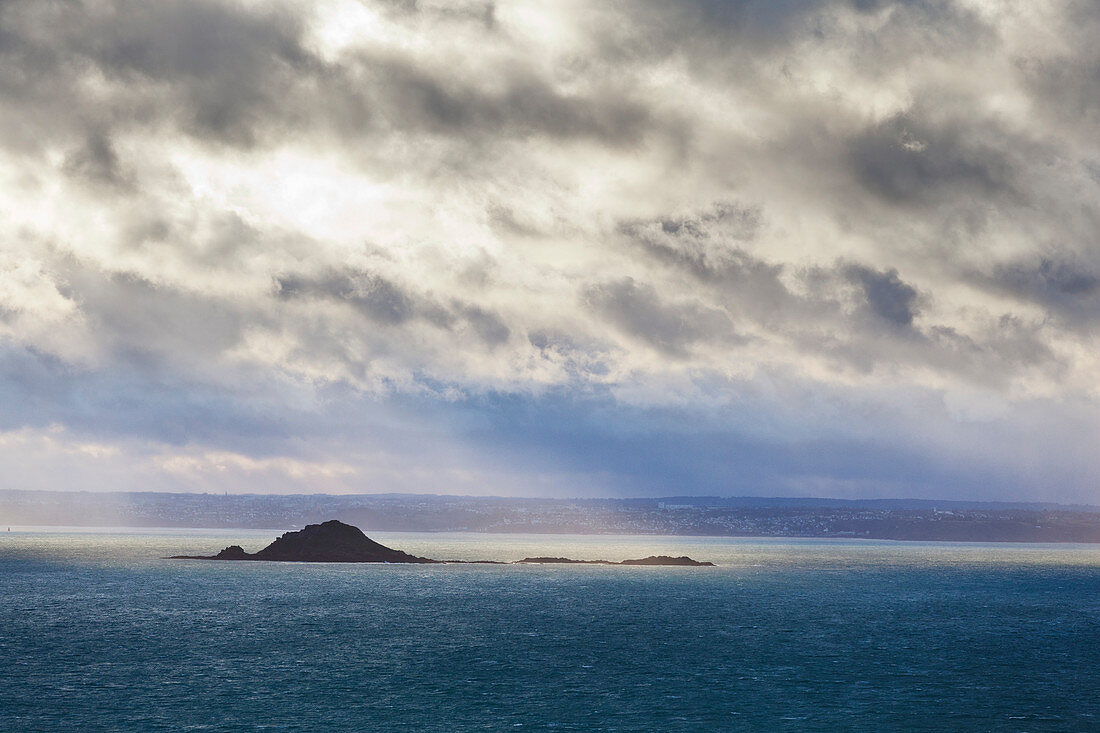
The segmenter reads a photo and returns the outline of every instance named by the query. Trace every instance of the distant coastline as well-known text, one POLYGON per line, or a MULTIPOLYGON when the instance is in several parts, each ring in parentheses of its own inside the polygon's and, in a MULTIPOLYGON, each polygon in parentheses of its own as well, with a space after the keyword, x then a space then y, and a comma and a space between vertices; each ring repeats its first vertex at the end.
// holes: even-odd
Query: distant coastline
POLYGON ((403 494, 359 495, 291 495, 171 493, 99 493, 2 490, 0 494, 0 525, 152 528, 269 529, 275 527, 302 527, 331 517, 373 531, 520 533, 820 538, 975 542, 1100 543, 1100 506, 891 499, 860 500, 817 498, 718 497, 671 497, 647 499, 531 499, 403 494))

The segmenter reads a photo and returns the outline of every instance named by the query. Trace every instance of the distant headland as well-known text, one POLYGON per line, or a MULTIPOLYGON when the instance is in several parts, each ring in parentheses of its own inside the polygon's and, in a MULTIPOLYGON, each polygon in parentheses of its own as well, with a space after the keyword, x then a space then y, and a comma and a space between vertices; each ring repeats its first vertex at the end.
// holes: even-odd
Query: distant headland
POLYGON ((923 541, 1100 543, 1100 505, 907 499, 844 499, 828 498, 677 496, 645 498, 531 498, 414 494, 304 495, 0 490, 0 513, 5 525, 49 526, 243 528, 301 527, 332 519, 379 531, 424 532, 657 535, 743 537, 780 537, 923 541))
MULTIPOLYGON (((229 546, 214 556, 173 556, 168 559, 187 559, 233 561, 334 562, 338 563, 505 564, 498 561, 441 561, 412 555, 380 544, 370 539, 358 528, 336 520, 331 520, 318 524, 311 524, 299 531, 287 532, 263 549, 255 553, 248 553, 238 545, 229 546)), ((577 560, 555 557, 530 557, 519 560, 516 564, 581 564, 679 566, 714 566, 713 563, 696 561, 686 556, 672 557, 662 555, 618 562, 603 560, 577 560)))

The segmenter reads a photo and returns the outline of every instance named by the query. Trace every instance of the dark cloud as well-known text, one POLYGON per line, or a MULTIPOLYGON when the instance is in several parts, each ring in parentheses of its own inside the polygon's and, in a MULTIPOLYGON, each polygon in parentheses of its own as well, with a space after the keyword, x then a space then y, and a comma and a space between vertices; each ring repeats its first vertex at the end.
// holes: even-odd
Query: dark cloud
POLYGON ((1009 149, 984 141, 980 135, 984 131, 969 120, 951 120, 932 125, 915 113, 896 116, 864 131, 849 143, 848 160, 858 180, 868 191, 893 203, 903 205, 922 205, 951 202, 960 196, 993 197, 1015 193, 1018 173, 1009 149))
POLYGON ((419 128, 435 134, 459 134, 478 138, 502 136, 521 138, 536 135, 567 139, 590 138, 615 147, 637 145, 656 125, 647 106, 630 98, 621 86, 609 83, 583 93, 565 93, 556 89, 549 79, 523 67, 495 70, 489 79, 456 74, 450 69, 428 69, 398 57, 369 56, 358 59, 354 72, 365 85, 378 91, 375 100, 382 105, 378 111, 390 126, 401 129, 419 128))
POLYGON ((684 356, 692 345, 701 341, 737 341, 729 315, 718 309, 705 307, 690 301, 671 302, 663 300, 652 285, 635 282, 631 277, 620 280, 596 284, 586 288, 583 293, 584 302, 624 332, 640 339, 670 356, 684 356))
MULTIPOLYGON (((637 323, 658 323, 660 318, 637 316, 646 309, 632 300, 653 303, 675 298, 676 291, 689 290, 703 307, 719 307, 743 328, 783 342, 800 354, 827 359, 836 369, 871 373, 880 367, 893 369, 902 364, 921 364, 976 384, 1001 383, 1026 370, 1039 368, 1057 375, 1065 366, 1055 357, 1040 329, 1009 315, 990 317, 970 335, 942 322, 916 323, 923 307, 933 303, 930 295, 902 277, 897 268, 880 268, 842 258, 826 265, 798 268, 766 261, 746 251, 760 234, 764 218, 760 210, 727 204, 693 214, 627 222, 618 227, 633 252, 644 254, 657 269, 689 276, 686 286, 674 278, 665 292, 651 287, 638 293, 621 285, 613 298, 610 289, 595 300, 634 330, 643 330, 637 323)), ((691 333, 696 342, 723 340, 727 334, 702 330, 691 333)))
MULTIPOLYGON (((647 239, 658 233, 678 241, 702 240, 719 236, 736 241, 749 241, 755 237, 761 225, 761 210, 757 207, 746 207, 730 201, 713 203, 709 208, 689 214, 663 217, 654 220, 628 221, 619 225, 619 230, 629 236, 647 239)), ((706 269, 706 262, 696 262, 694 266, 706 269)))
MULTIPOLYGON (((215 0, 169 0, 152 4, 125 0, 73 3, 12 1, 0 10, 0 100, 6 100, 0 122, 7 130, 1 143, 36 148, 46 142, 41 133, 88 140, 88 152, 78 153, 72 168, 102 173, 112 131, 142 126, 156 130, 170 125, 202 141, 248 149, 301 133, 358 140, 398 132, 461 137, 463 142, 493 145, 502 138, 592 139, 615 147, 639 145, 651 132, 681 138, 683 130, 658 123, 647 103, 634 97, 621 78, 592 79, 584 87, 566 91, 551 77, 529 64, 498 65, 491 70, 431 65, 395 52, 363 49, 334 60, 322 59, 307 42, 307 17, 291 5, 248 6, 215 0), (40 128, 34 137, 19 131, 29 124, 40 128), (90 82, 102 87, 93 95, 90 82)), ((478 10, 483 20, 492 18, 491 6, 478 10)))
POLYGON ((291 300, 304 297, 337 300, 348 303, 361 313, 382 324, 398 325, 407 321, 414 316, 414 305, 412 297, 391 281, 370 272, 333 272, 317 277, 307 277, 296 275, 286 275, 279 278, 277 284, 279 298, 291 300))
POLYGON ((511 330, 499 315, 478 305, 458 303, 455 308, 466 320, 482 340, 490 346, 497 346, 506 343, 511 335, 511 330))
POLYGON ((912 286, 901 280, 895 268, 881 273, 859 265, 850 265, 845 268, 845 275, 861 287, 866 300, 866 306, 873 315, 899 329, 907 329, 912 327, 917 308, 918 293, 912 286))
POLYGON ((786 81, 793 79, 792 62, 803 49, 820 56, 840 54, 870 77, 885 77, 916 58, 968 57, 996 45, 998 33, 975 11, 950 0, 687 0, 647 0, 630 7, 632 23, 610 24, 593 30, 602 35, 609 53, 617 60, 644 58, 687 59, 695 75, 705 78, 718 78, 757 88, 761 94, 774 94, 776 80, 768 67, 774 64, 783 69, 786 81))
MULTIPOLYGON (((249 10, 236 3, 172 0, 151 4, 125 0, 85 2, 23 2, 16 0, 0 9, 0 55, 8 72, 0 71, 0 97, 8 100, 7 122, 12 125, 27 117, 57 116, 43 127, 47 130, 68 126, 95 125, 102 131, 168 119, 194 135, 244 147, 255 143, 258 133, 286 112, 285 103, 295 97, 300 76, 314 74, 318 63, 302 45, 303 25, 298 17, 279 6, 249 10), (107 89, 91 93, 87 81, 98 77, 107 89)), ((9 144, 25 137, 4 135, 9 144)))
POLYGON ((1094 295, 1100 287, 1100 279, 1094 271, 1065 261, 1055 261, 1044 258, 1039 261, 1037 265, 1026 265, 1019 263, 998 268, 997 273, 1001 281, 1019 292, 1032 293, 1045 298, 1063 298, 1088 297, 1094 295))
POLYGON ((611 350, 603 340, 597 337, 586 337, 559 329, 537 328, 528 333, 528 342, 536 349, 543 360, 561 368, 570 382, 579 385, 585 385, 593 379, 605 379, 611 371, 613 360, 611 350))
POLYGON ((1074 327, 1096 328, 1096 320, 1100 315, 1100 269, 1071 256, 1057 255, 1011 261, 994 265, 988 271, 971 273, 972 280, 982 286, 1004 295, 1039 305, 1074 327))
POLYGON ((510 338, 511 330, 500 315, 480 305, 460 300, 452 300, 448 306, 430 296, 394 282, 374 272, 351 269, 339 269, 316 275, 286 274, 276 278, 277 297, 286 301, 325 301, 345 303, 377 324, 396 327, 418 320, 449 331, 458 331, 465 326, 482 343, 490 347, 500 346, 510 338))
POLYGON ((741 40, 755 47, 770 47, 785 40, 799 31, 802 23, 816 11, 829 6, 831 0, 776 0, 772 2, 757 0, 690 0, 686 2, 671 0, 655 0, 647 3, 652 13, 666 22, 675 22, 676 31, 696 41, 704 39, 741 40))
POLYGON ((1053 48, 1030 49, 1013 60, 1021 79, 1036 100, 1034 111, 1062 134, 1080 135, 1093 140, 1100 125, 1100 49, 1095 42, 1100 29, 1100 8, 1087 0, 1071 0, 1060 3, 1060 11, 1050 19, 1050 32, 1055 34, 1060 42, 1053 48))
POLYGON ((434 4, 418 2, 418 0, 383 0, 378 4, 390 15, 415 15, 428 16, 437 21, 472 22, 490 29, 494 28, 497 2, 452 3, 448 2, 434 4))
POLYGON ((779 280, 784 266, 769 263, 745 251, 741 246, 754 239, 761 225, 761 210, 725 202, 695 214, 623 223, 618 229, 636 246, 660 264, 686 272, 698 283, 720 292, 719 298, 731 312, 745 314, 763 321, 781 317, 795 301, 785 285, 779 280))
POLYGON ((133 181, 121 162, 110 139, 104 135, 92 132, 88 137, 84 145, 71 153, 66 159, 64 168, 67 173, 82 179, 93 185, 103 185, 119 189, 130 189, 133 185, 133 181))
POLYGON ((934 348, 931 363, 939 369, 960 371, 976 382, 987 386, 1004 384, 1012 375, 1027 370, 1037 370, 1057 379, 1066 373, 1066 362, 1052 351, 1046 340, 1042 324, 1031 323, 1010 315, 1003 315, 983 325, 976 337, 963 334, 951 326, 935 325, 926 329, 922 334, 934 348))
POLYGON ((875 64, 866 72, 873 75, 887 74, 915 59, 952 59, 964 64, 966 59, 986 53, 996 52, 1001 40, 995 27, 975 8, 946 0, 847 0, 839 5, 850 5, 860 12, 881 19, 882 23, 876 23, 875 32, 861 34, 854 45, 853 54, 858 62, 875 64))
POLYGON ((102 347, 113 351, 122 363, 132 362, 162 373, 202 369, 239 343, 246 325, 259 323, 263 317, 233 301, 182 290, 170 284, 159 284, 134 274, 106 273, 83 267, 73 267, 71 263, 60 292, 79 306, 100 338, 102 347))

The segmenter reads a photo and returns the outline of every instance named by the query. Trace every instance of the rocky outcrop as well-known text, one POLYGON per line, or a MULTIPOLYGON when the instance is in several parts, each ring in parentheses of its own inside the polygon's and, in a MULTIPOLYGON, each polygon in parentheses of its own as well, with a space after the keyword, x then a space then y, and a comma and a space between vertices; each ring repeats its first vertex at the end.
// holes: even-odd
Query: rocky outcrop
POLYGON ((227 560, 242 560, 249 559, 250 555, 244 551, 242 547, 238 545, 234 545, 224 549, 220 553, 212 559, 227 560))
POLYGON ((696 561, 687 556, 674 557, 661 555, 662 556, 649 556, 645 558, 632 560, 625 560, 619 563, 622 565, 642 565, 665 566, 691 566, 695 567, 706 566, 714 567, 714 563, 703 561, 696 561))
POLYGON ((415 556, 387 547, 369 539, 356 527, 334 520, 330 520, 321 524, 309 525, 298 531, 285 533, 265 548, 255 553, 247 553, 239 545, 230 546, 213 556, 176 556, 176 559, 195 559, 261 561, 369 563, 434 563, 439 561, 415 556))

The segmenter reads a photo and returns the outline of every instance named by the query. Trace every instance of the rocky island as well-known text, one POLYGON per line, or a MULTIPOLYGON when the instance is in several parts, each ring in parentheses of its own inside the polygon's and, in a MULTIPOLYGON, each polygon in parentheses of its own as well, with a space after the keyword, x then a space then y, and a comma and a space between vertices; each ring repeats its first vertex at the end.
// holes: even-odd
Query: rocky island
MULTIPOLYGON (((213 556, 173 556, 168 559, 182 559, 240 561, 326 562, 357 563, 506 564, 498 561, 443 561, 420 557, 387 547, 368 538, 359 528, 334 520, 308 525, 302 530, 285 533, 265 548, 255 553, 248 553, 240 545, 232 545, 213 556)), ((713 563, 696 561, 686 556, 674 557, 662 555, 618 562, 603 560, 575 560, 558 557, 526 557, 515 564, 544 564, 551 563, 574 564, 694 566, 713 566, 713 563)))
POLYGON ((170 559, 315 562, 372 563, 436 563, 440 561, 415 556, 387 547, 368 538, 359 528, 331 519, 321 524, 308 525, 300 531, 285 533, 265 548, 255 553, 247 553, 238 545, 229 546, 214 556, 174 556, 170 559))

